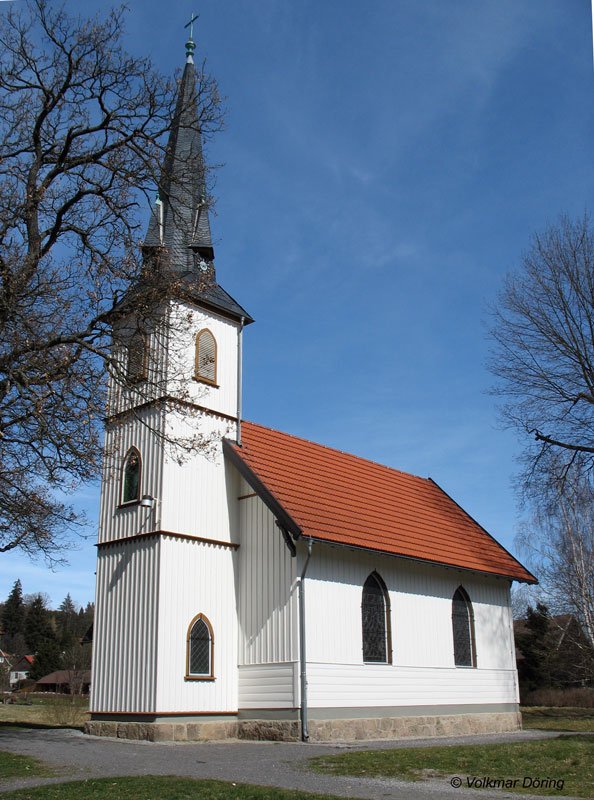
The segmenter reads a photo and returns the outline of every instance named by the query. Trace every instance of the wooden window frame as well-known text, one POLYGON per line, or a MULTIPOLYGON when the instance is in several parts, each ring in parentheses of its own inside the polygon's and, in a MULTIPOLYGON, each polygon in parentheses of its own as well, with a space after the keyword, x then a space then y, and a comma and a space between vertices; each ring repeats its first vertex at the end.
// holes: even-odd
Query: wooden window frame
POLYGON ((477 669, 477 664, 476 641, 474 614, 473 605, 469 595, 462 585, 459 585, 452 596, 451 606, 452 612, 452 635, 454 663, 455 667, 461 669, 477 669), (470 639, 470 648, 471 664, 460 664, 456 663, 456 649, 455 644, 456 638, 454 628, 454 601, 459 592, 466 605, 468 621, 468 631, 470 639))
POLYGON ((218 346, 216 338, 209 328, 202 328, 195 336, 195 343, 194 380, 206 384, 215 388, 220 388, 217 382, 218 374, 218 346), (211 379, 203 375, 201 375, 199 367, 199 349, 200 337, 205 334, 211 335, 214 345, 214 379, 211 379))
POLYGON ((214 643, 215 641, 213 627, 207 616, 202 613, 198 613, 191 621, 188 627, 186 638, 186 666, 184 679, 187 681, 212 681, 216 680, 214 673, 214 643), (210 674, 201 674, 199 675, 190 673, 190 649, 192 629, 198 621, 203 621, 208 629, 210 638, 210 674))
POLYGON ((141 453, 137 447, 132 445, 126 453, 120 469, 120 497, 119 508, 125 508, 139 504, 142 496, 142 489, 141 487, 143 471, 143 465, 141 453), (125 501, 124 499, 125 477, 126 466, 130 457, 134 452, 138 458, 139 470, 138 488, 136 498, 125 501))
MULTIPOLYGON (((391 618, 391 606, 389 592, 383 578, 375 569, 368 575, 363 584, 361 598, 361 610, 363 607, 363 596, 367 582, 372 578, 376 581, 383 595, 385 624, 386 648, 386 661, 365 661, 363 657, 363 665, 393 665, 391 618)), ((363 620, 361 620, 362 646, 362 655, 364 655, 364 641, 363 620)))

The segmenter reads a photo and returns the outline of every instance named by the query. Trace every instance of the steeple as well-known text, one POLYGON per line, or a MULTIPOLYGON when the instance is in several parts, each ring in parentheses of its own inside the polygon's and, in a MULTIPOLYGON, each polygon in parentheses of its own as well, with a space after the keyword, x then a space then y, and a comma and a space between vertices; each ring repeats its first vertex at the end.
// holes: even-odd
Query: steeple
POLYGON ((165 250, 167 263, 175 278, 176 291, 196 303, 246 324, 253 322, 252 317, 217 283, 213 261, 214 255, 208 211, 205 171, 199 122, 194 54, 193 23, 197 18, 192 14, 189 39, 186 44, 186 61, 179 87, 177 100, 156 201, 152 211, 143 247, 148 264, 152 253, 165 250))
POLYGON ((157 247, 164 247, 168 251, 172 270, 181 274, 192 271, 202 262, 212 262, 214 257, 208 212, 205 173, 201 136, 199 125, 195 69, 193 55, 195 44, 191 34, 186 46, 186 62, 179 88, 174 117, 168 143, 156 202, 152 212, 144 244, 145 251, 157 247))

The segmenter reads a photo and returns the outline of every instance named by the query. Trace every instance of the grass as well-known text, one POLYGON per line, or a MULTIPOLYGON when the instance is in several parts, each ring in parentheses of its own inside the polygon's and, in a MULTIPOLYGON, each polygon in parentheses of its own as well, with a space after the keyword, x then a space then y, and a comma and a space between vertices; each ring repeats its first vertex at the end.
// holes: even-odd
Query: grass
POLYGON ((36 777, 41 776, 45 777, 54 775, 55 773, 49 766, 31 757, 0 751, 0 779, 18 778, 27 777, 36 777))
MULTIPOLYGON (((423 748, 405 748, 388 750, 351 752, 335 756, 319 757, 309 762, 315 770, 328 774, 367 777, 399 778, 405 780, 419 780, 433 778, 450 780, 453 776, 460 777, 462 788, 472 788, 472 777, 517 780, 517 784, 506 786, 514 792, 544 795, 570 795, 589 798, 594 797, 594 737, 569 735, 552 739, 508 744, 464 745, 423 748), (532 779, 532 783, 525 784, 524 778, 532 779), (549 786, 544 785, 543 779, 549 779, 549 786), (534 779, 538 779, 542 782, 537 786, 534 779)), ((473 788, 486 788, 475 783, 473 788)))
POLYGON ((527 729, 534 729, 579 732, 594 732, 594 708, 564 708, 542 707, 523 707, 522 712, 523 727, 527 729))
POLYGON ((27 702, 20 700, 15 704, 0 704, 0 725, 5 724, 13 726, 50 727, 81 727, 88 718, 88 698, 75 697, 73 705, 70 697, 66 696, 48 694, 44 696, 27 696, 27 702))
POLYGON ((340 800, 327 795, 313 794, 297 791, 205 780, 196 780, 171 777, 142 776, 126 778, 108 778, 48 785, 31 789, 20 790, 1 795, 2 800, 93 800, 183 800, 340 800))

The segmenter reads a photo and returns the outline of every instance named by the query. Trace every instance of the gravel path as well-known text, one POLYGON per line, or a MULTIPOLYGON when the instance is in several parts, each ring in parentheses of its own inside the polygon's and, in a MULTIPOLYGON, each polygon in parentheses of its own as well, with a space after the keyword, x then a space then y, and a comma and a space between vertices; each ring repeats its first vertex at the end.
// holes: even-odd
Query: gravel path
MULTIPOLYGON (((335 745, 253 742, 186 743, 157 744, 86 736, 77 731, 0 727, 0 749, 35 757, 63 771, 64 777, 50 779, 38 778, 0 781, 0 794, 16 788, 87 778, 141 775, 174 775, 182 777, 205 778, 281 787, 369 800, 431 800, 460 797, 485 800, 518 796, 498 791, 459 789, 451 787, 448 779, 416 783, 393 780, 367 779, 320 775, 309 770, 306 761, 315 756, 342 752, 346 749, 369 749, 424 746, 464 743, 492 743, 535 740, 557 735, 547 731, 527 731, 497 735, 398 741, 388 741, 335 745)), ((531 796, 521 795, 526 800, 531 796)))

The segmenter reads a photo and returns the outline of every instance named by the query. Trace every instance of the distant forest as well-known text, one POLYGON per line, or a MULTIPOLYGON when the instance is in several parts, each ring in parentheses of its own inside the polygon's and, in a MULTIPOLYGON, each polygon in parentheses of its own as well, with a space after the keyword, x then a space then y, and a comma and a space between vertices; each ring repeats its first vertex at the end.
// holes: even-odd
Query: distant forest
POLYGON ((48 608, 48 597, 42 594, 23 594, 21 581, 17 579, 5 601, 0 604, 0 648, 13 660, 24 655, 31 655, 35 657, 30 679, 36 680, 56 670, 87 668, 90 664, 90 649, 85 642, 92 627, 94 616, 94 604, 88 603, 84 608, 76 605, 68 593, 58 608, 54 610, 48 608))

